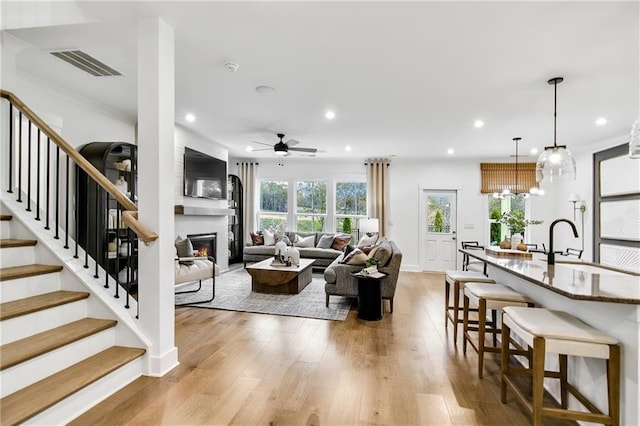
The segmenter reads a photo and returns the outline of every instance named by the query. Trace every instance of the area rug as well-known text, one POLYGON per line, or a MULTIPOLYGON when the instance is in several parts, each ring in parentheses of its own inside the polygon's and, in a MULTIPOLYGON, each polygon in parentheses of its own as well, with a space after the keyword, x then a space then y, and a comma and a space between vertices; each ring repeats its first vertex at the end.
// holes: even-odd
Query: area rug
MULTIPOLYGON (((243 268, 216 276, 216 295, 214 300, 208 303, 194 304, 188 305, 195 307, 280 315, 330 320, 345 321, 353 300, 347 297, 331 296, 328 309, 325 305, 324 279, 321 274, 313 274, 312 282, 297 295, 287 295, 256 293, 251 291, 251 277, 243 268)), ((199 292, 176 295, 176 303, 186 303, 210 298, 211 290, 211 281, 204 281, 203 288, 199 292)), ((179 288, 181 290, 188 290, 190 285, 179 288)))

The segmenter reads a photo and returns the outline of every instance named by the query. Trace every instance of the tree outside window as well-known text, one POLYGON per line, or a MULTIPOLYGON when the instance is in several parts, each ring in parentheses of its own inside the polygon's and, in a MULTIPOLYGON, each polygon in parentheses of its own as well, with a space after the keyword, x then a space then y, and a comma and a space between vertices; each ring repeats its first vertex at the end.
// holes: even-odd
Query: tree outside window
POLYGON ((288 183, 283 181, 260 181, 260 200, 259 223, 260 229, 270 229, 275 230, 279 225, 286 226, 288 209, 288 183))
POLYGON ((499 245, 502 240, 506 237, 510 237, 510 230, 499 222, 505 212, 520 212, 524 218, 525 212, 525 199, 523 195, 515 195, 506 197, 502 199, 497 199, 490 195, 489 194, 488 211, 490 228, 490 245, 495 246, 499 245))
POLYGON ((336 200, 335 210, 336 212, 336 232, 352 235, 352 241, 356 241, 357 235, 358 219, 367 217, 367 186, 366 182, 336 182, 335 186, 336 200))
POLYGON ((322 181, 308 181, 306 182, 297 182, 296 189, 296 198, 297 202, 296 213, 296 230, 306 232, 321 232, 325 230, 326 218, 326 195, 327 193, 326 182, 322 181))
POLYGON ((451 217, 450 198, 446 195, 429 195, 427 202, 427 232, 438 233, 449 233, 451 229, 451 217))

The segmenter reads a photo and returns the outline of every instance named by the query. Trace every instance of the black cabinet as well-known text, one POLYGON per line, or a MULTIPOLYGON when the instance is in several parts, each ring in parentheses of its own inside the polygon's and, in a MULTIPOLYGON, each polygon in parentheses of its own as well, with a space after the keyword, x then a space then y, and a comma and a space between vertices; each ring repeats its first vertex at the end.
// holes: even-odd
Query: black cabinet
POLYGON ((233 215, 229 216, 228 234, 229 250, 229 264, 233 263, 242 262, 243 248, 243 218, 242 214, 243 210, 243 188, 239 177, 235 175, 229 175, 227 188, 228 192, 228 207, 234 211, 233 215))
MULTIPOLYGON (((85 173, 82 169, 76 167, 77 200, 76 198, 77 238, 78 244, 101 266, 119 282, 128 286, 136 283, 137 257, 137 239, 134 233, 125 226, 122 219, 122 206, 85 173)), ((135 203, 137 199, 137 149, 135 145, 118 142, 92 142, 80 148, 78 152, 103 174, 135 203)))

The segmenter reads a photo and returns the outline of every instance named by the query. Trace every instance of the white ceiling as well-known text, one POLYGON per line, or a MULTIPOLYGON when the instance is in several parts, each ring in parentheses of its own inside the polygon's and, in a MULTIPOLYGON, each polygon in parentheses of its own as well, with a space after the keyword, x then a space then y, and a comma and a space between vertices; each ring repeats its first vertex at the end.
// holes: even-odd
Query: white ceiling
MULTIPOLYGON (((275 143, 278 131, 300 141, 300 146, 323 149, 320 158, 386 156, 434 158, 447 157, 446 150, 453 147, 456 157, 505 158, 514 153, 513 137, 522 137, 521 153, 553 143, 553 89, 546 80, 560 75, 566 80, 558 86, 558 141, 577 153, 599 139, 628 132, 639 115, 640 12, 638 2, 481 2, 268 2, 144 2, 2 2, 3 30, 31 46, 18 53, 18 70, 136 116, 136 18, 161 15, 175 31, 176 69, 176 121, 230 148, 230 155, 245 156, 250 140, 275 143), (92 77, 47 54, 49 50, 74 47, 83 50, 123 73, 123 77, 92 77), (275 87, 273 94, 259 94, 253 89, 260 84, 275 87), (238 72, 232 73, 223 66, 228 60, 239 64, 238 72), (336 119, 330 122, 323 115, 328 108, 336 111, 336 119), (606 126, 597 127, 593 121, 602 116, 610 120, 606 126), (183 117, 189 111, 197 116, 196 123, 187 123, 183 117), (477 118, 487 123, 479 130, 472 126, 477 118), (346 144, 354 149, 348 154, 344 149, 346 144)), ((272 156, 271 151, 250 156, 272 156)))

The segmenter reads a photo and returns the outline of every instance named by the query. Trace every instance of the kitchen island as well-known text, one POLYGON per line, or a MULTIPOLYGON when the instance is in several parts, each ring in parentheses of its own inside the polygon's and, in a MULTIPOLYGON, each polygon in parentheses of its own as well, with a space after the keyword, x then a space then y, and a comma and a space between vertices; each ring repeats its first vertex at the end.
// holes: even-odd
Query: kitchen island
MULTIPOLYGON (((505 284, 535 301, 537 306, 568 312, 588 324, 618 339, 622 345, 621 388, 621 425, 640 425, 639 409, 640 399, 638 388, 640 361, 638 349, 640 340, 640 274, 580 261, 567 262, 557 259, 555 265, 547 265, 544 254, 536 254, 530 259, 493 256, 478 250, 461 250, 464 254, 486 263, 488 276, 498 283, 505 284)), ((600 359, 570 359, 569 380, 603 411, 607 412, 605 363, 600 359)), ((545 386, 557 399, 559 395, 559 384, 557 380, 545 380, 545 386)), ((557 359, 548 356, 547 369, 557 370, 557 359)), ((570 408, 583 409, 575 400, 570 399, 570 408)))

